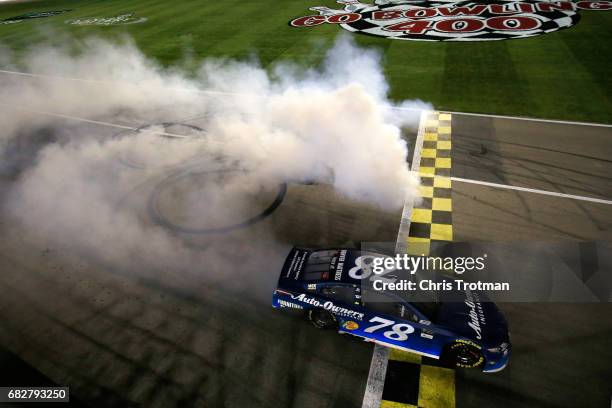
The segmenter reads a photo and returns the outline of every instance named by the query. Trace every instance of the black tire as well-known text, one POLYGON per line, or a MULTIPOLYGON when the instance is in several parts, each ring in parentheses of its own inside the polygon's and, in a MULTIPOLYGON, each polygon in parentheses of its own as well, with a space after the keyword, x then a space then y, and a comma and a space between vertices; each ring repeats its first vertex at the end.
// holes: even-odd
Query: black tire
POLYGON ((443 355, 443 361, 449 366, 461 368, 480 368, 484 363, 484 357, 479 347, 471 342, 458 340, 447 346, 443 355))
POLYGON ((331 329, 336 328, 337 330, 338 325, 334 315, 327 311, 319 309, 309 309, 307 315, 309 321, 316 327, 320 329, 331 329))

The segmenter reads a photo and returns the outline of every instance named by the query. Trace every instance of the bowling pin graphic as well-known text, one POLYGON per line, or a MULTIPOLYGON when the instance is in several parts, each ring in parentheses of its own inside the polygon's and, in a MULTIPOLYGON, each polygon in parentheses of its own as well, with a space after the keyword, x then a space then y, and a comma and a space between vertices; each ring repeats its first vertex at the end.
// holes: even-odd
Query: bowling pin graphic
POLYGON ((369 7, 372 7, 372 4, 368 4, 362 3, 356 0, 337 0, 337 3, 342 4, 344 4, 344 11, 349 12, 355 12, 362 9, 369 7))
POLYGON ((394 4, 419 3, 422 0, 375 0, 375 4, 379 6, 383 5, 394 4))
POLYGON ((327 16, 339 14, 343 14, 346 12, 343 10, 332 9, 327 7, 322 6, 318 6, 316 7, 310 7, 309 10, 316 11, 321 15, 323 16, 327 16))

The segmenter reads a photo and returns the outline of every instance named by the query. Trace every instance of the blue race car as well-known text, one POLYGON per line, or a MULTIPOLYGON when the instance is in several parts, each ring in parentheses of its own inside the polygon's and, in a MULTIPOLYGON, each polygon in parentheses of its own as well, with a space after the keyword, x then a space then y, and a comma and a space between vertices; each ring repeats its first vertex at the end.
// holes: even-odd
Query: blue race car
POLYGON ((391 292, 378 291, 368 284, 372 269, 364 268, 368 258, 372 259, 375 254, 349 249, 328 249, 320 250, 293 248, 285 261, 272 302, 273 307, 295 311, 302 314, 317 328, 329 328, 360 337, 367 341, 441 360, 444 365, 468 368, 479 368, 486 372, 500 371, 508 364, 511 348, 506 320, 495 304, 487 300, 482 294, 471 291, 461 292, 462 301, 442 302, 411 302, 391 292))

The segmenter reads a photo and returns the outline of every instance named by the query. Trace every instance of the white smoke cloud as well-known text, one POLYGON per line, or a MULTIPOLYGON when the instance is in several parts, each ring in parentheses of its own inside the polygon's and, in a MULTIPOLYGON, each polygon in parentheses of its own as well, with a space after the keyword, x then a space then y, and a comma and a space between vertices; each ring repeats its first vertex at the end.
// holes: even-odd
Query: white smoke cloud
POLYGON ((160 195, 160 204, 173 208, 172 196, 185 195, 183 211, 201 216, 203 224, 248 215, 250 209, 238 200, 230 206, 214 198, 235 194, 256 197, 259 192, 272 190, 282 181, 305 180, 332 185, 337 192, 353 200, 368 203, 389 211, 400 209, 406 196, 416 196, 417 178, 409 172, 406 161, 408 152, 399 127, 418 125, 418 110, 431 108, 421 101, 402 102, 400 111, 386 98, 388 86, 382 73, 380 55, 375 51, 359 48, 344 36, 333 45, 320 68, 306 70, 286 64, 276 66, 271 73, 254 63, 206 59, 195 76, 176 70, 163 69, 146 57, 129 40, 119 45, 97 39, 86 40, 82 52, 51 46, 35 48, 18 62, 4 55, 1 67, 14 67, 50 77, 28 77, 0 74, 0 120, 4 126, 0 139, 0 171, 20 171, 19 180, 5 206, 27 227, 46 239, 59 239, 90 253, 104 246, 107 259, 132 259, 135 252, 157 267, 181 257, 186 268, 195 256, 167 231, 143 221, 137 210, 124 203, 126 194, 138 194, 139 186, 161 181, 177 164, 204 173, 215 162, 231 163, 243 177, 223 178, 207 182, 207 197, 189 194, 197 181, 182 180, 183 186, 160 195), (150 127, 139 133, 71 122, 39 113, 52 112, 133 127, 148 123, 179 122, 192 117, 205 131, 190 130, 191 138, 176 140, 160 138, 159 132, 185 132, 179 127, 150 127), (24 142, 37 147, 23 158, 24 142))

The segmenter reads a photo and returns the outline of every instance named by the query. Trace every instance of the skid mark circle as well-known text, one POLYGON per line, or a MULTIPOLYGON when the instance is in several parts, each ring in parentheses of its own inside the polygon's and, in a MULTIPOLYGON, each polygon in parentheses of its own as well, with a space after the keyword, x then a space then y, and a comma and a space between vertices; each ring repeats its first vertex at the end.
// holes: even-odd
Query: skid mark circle
POLYGON ((172 231, 187 234, 211 234, 224 233, 248 227, 264 219, 272 214, 282 203, 285 197, 287 190, 287 184, 284 182, 280 184, 277 194, 272 203, 259 213, 254 216, 242 221, 221 227, 207 228, 191 228, 179 225, 172 222, 162 214, 158 207, 159 197, 163 189, 184 177, 202 174, 215 174, 231 172, 243 172, 243 170, 237 169, 215 169, 217 170, 192 171, 181 171, 170 175, 155 187, 149 198, 148 205, 148 210, 151 217, 156 223, 172 231))

